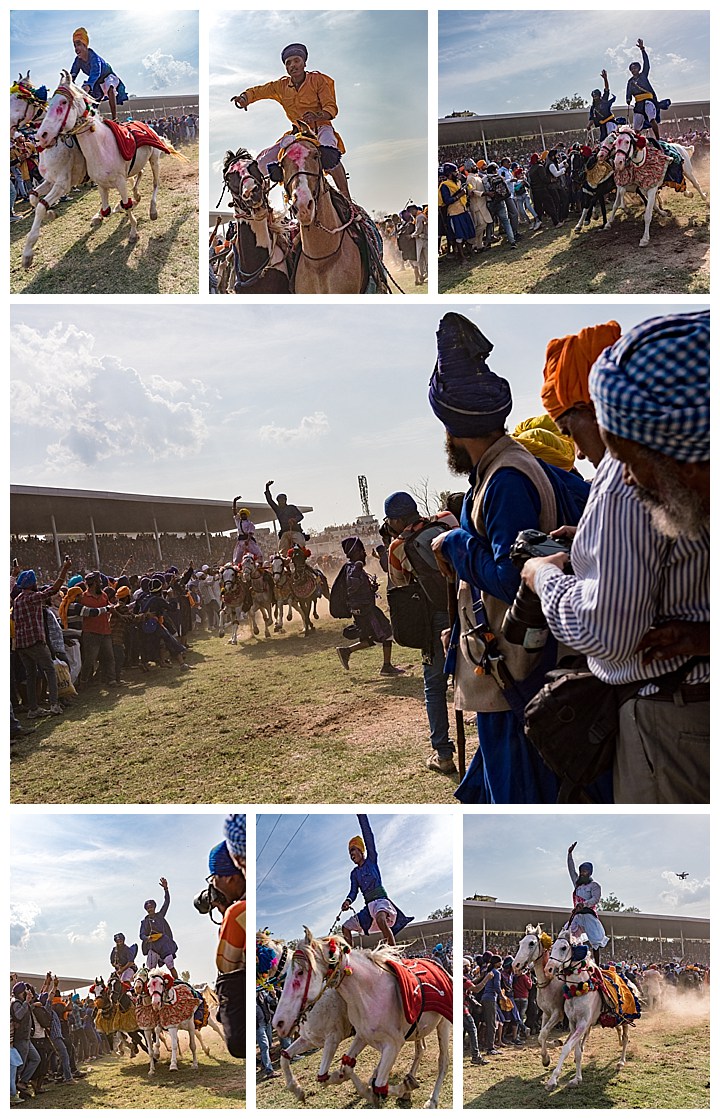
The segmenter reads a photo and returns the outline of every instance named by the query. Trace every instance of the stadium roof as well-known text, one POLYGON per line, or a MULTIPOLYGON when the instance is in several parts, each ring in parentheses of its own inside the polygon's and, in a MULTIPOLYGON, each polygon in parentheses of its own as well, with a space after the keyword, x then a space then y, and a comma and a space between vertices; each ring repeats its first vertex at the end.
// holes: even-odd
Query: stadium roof
MULTIPOLYGON (((397 934, 398 943, 404 943, 410 945, 423 945, 428 948, 438 942, 438 936, 453 935, 453 917, 430 920, 419 920, 413 921, 397 934)), ((361 938, 361 943, 363 947, 374 946, 379 942, 380 934, 376 933, 361 938)))
MULTIPOLYGON (((91 533, 91 518, 95 533, 130 534, 149 533, 183 533, 224 532, 232 530, 231 500, 212 500, 13 485, 11 489, 10 514, 10 530, 13 535, 53 535, 54 528, 60 536, 91 533)), ((259 524, 272 522, 274 515, 268 504, 242 500, 242 506, 249 509, 252 520, 259 524)), ((313 507, 299 506, 302 512, 311 512, 313 507)))
MULTIPOLYGON (((58 980, 60 992, 64 994, 78 990, 78 991, 88 987, 94 983, 94 979, 81 978, 75 977, 67 977, 62 975, 54 977, 58 980)), ((41 988, 47 976, 36 973, 28 973, 21 971, 16 971, 12 973, 17 976, 17 981, 29 983, 37 990, 41 988)))
MULTIPOLYGON (((588 117, 588 108, 576 110, 550 110, 483 116, 445 117, 438 120, 438 141, 440 146, 452 144, 472 143, 502 139, 512 139, 581 130, 585 128, 588 117)), ((663 121, 670 122, 676 119, 696 118, 709 124, 710 114, 710 101, 687 101, 675 103, 663 116, 663 121)), ((624 107, 616 104, 615 108, 620 113, 624 111, 624 107)))
MULTIPOLYGON (((523 933, 527 924, 541 923, 544 929, 552 934, 559 932, 569 918, 570 908, 481 901, 466 898, 464 902, 463 925, 465 930, 480 931, 484 929, 487 933, 523 933)), ((607 934, 616 937, 630 936, 634 937, 709 940, 710 934, 710 919, 670 915, 601 911, 600 915, 607 934)))

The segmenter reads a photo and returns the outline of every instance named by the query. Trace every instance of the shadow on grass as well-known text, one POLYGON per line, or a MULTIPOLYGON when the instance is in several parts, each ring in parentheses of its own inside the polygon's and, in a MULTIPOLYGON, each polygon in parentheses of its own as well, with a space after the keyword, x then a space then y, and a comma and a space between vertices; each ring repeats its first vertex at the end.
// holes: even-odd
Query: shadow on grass
MULTIPOLYGON (((550 1068, 534 1076, 509 1075, 498 1081, 487 1089, 472 1098, 466 1095, 463 1106, 467 1109, 500 1109, 515 1108, 543 1110, 552 1109, 582 1109, 586 1108, 611 1109, 617 1107, 616 1101, 608 1091, 608 1086, 618 1077, 617 1060, 603 1066, 592 1060, 583 1063, 583 1083, 575 1089, 567 1086, 575 1071, 574 1057, 572 1053, 564 1064, 558 1088, 550 1092, 545 1088, 545 1084, 557 1061, 552 1059, 550 1068)), ((464 1070, 467 1078, 468 1066, 464 1070)))

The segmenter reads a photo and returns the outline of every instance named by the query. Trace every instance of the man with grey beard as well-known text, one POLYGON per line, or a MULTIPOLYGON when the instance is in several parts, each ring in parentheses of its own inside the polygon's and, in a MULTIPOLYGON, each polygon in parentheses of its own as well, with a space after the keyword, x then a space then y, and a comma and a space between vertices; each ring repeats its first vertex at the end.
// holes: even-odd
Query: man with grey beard
POLYGON ((638 325, 602 351, 590 369, 588 404, 565 400, 562 377, 544 389, 543 400, 551 413, 556 403, 557 422, 580 442, 591 420, 608 451, 595 461, 599 471, 572 549, 573 576, 561 574, 565 556, 528 561, 522 579, 538 594, 552 633, 587 656, 590 669, 609 684, 637 683, 637 691, 620 707, 617 752, 614 770, 614 800, 623 803, 708 803, 709 790, 709 312, 654 317, 638 325))

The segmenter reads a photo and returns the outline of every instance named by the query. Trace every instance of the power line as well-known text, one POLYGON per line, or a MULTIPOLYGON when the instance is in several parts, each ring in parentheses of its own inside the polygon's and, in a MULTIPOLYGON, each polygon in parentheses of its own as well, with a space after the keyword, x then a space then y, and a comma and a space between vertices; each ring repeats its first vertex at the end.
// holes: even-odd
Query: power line
POLYGON ((262 886, 273 869, 292 842, 309 816, 309 814, 306 814, 298 827, 273 864, 260 882, 256 887, 256 891, 262 886))
POLYGON ((256 860, 260 860, 258 859, 264 850, 280 820, 282 816, 278 815, 277 819, 270 832, 263 846, 256 856, 256 860))

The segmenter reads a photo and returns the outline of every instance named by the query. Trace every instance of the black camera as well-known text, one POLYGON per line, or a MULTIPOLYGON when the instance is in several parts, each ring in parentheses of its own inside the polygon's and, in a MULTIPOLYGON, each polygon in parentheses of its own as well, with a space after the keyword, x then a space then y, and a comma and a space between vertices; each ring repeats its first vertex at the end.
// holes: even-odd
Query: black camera
MULTIPOLYGON (((521 583, 516 595, 503 620, 501 630, 507 641, 515 645, 521 645, 530 652, 538 651, 546 645, 549 631, 542 609, 539 596, 530 590, 525 583, 521 583)), ((528 529, 520 532, 510 550, 510 559, 520 571, 528 559, 565 552, 569 556, 564 571, 571 574, 569 559, 571 540, 566 537, 553 538, 537 529, 528 529)))
POLYGON ((210 882, 199 894, 194 897, 193 904, 196 911, 203 915, 210 914, 212 920, 212 910, 218 907, 227 908, 229 903, 227 898, 210 882))

